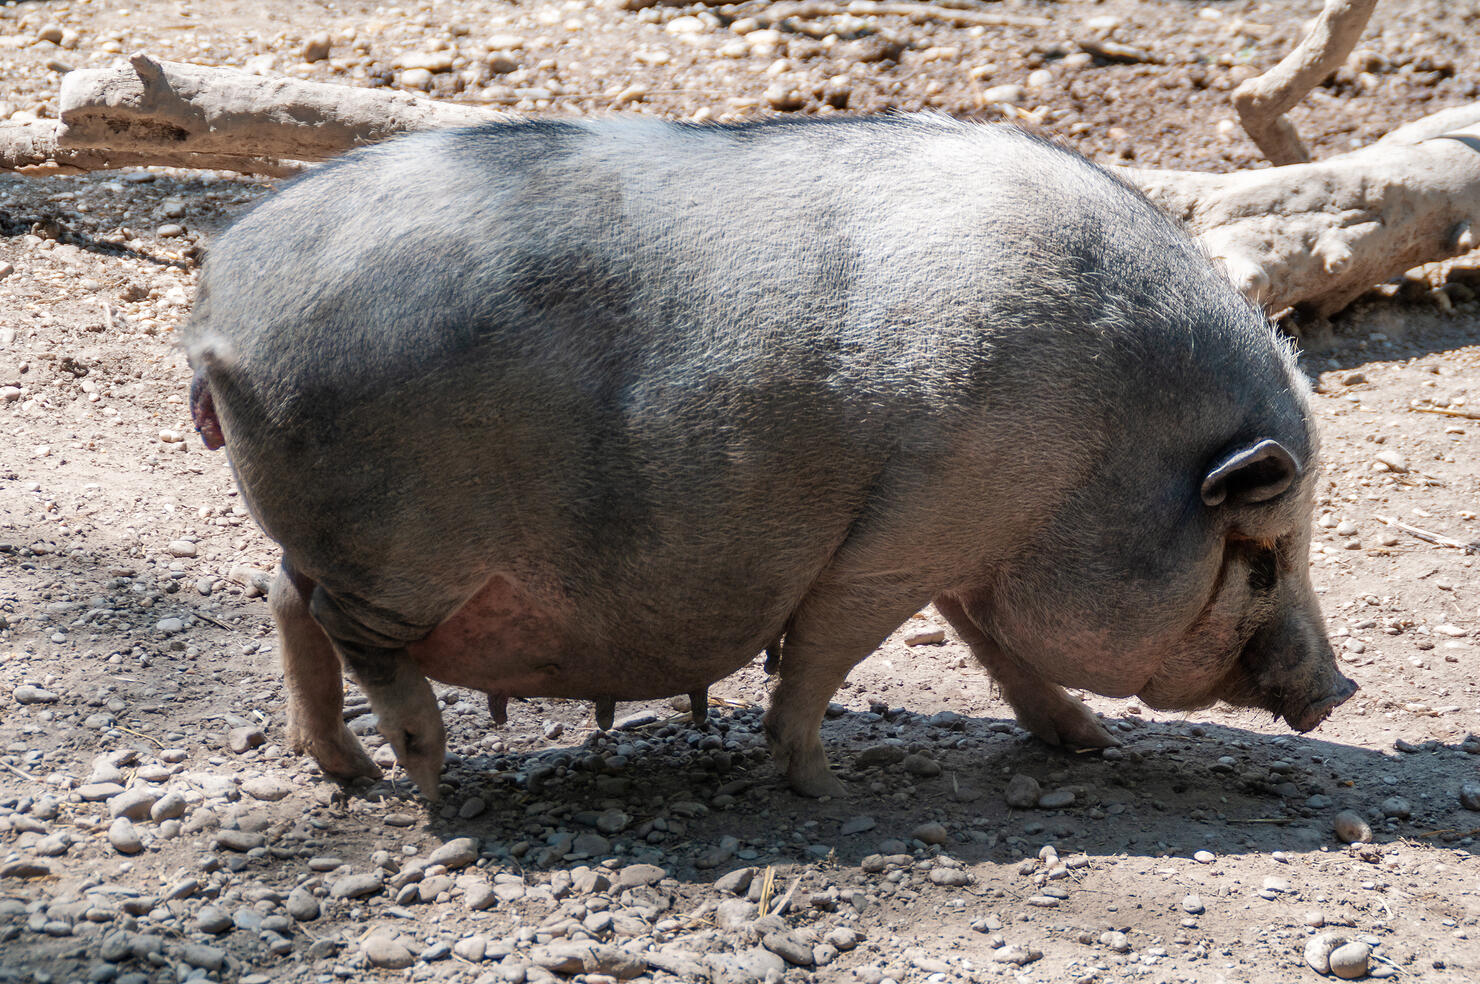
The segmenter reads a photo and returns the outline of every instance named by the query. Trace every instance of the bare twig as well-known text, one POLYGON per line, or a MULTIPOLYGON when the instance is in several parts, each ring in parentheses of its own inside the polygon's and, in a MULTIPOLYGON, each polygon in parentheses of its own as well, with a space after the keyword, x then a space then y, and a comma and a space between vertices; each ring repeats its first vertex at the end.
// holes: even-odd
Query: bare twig
POLYGON ((835 12, 862 15, 870 14, 902 16, 914 22, 942 21, 959 26, 1014 27, 1042 27, 1051 23, 1047 18, 1025 15, 1004 14, 948 7, 929 3, 865 0, 854 0, 835 12))
POLYGON ((1293 125, 1283 115, 1304 97, 1311 89, 1333 73, 1351 52, 1367 23, 1377 0, 1326 0, 1325 6, 1308 33, 1296 47, 1272 69, 1241 84, 1234 92, 1232 100, 1246 131, 1273 164, 1282 165, 1310 161, 1310 156, 1293 125))
POLYGON ((1377 515, 1379 521, 1403 531, 1416 538, 1432 544, 1461 550, 1466 553, 1480 554, 1480 543, 1468 543, 1410 525, 1394 518, 1377 515))
POLYGON ((37 777, 33 776, 17 767, 5 762, 0 761, 1 766, 20 777, 35 782, 41 781, 37 777))
POLYGON ((1424 406, 1410 406, 1410 411, 1414 412, 1438 414, 1467 419, 1480 420, 1480 412, 1455 409, 1424 406))
POLYGON ((0 171, 15 171, 31 176, 84 173, 92 171, 130 167, 159 166, 201 169, 217 169, 279 177, 290 176, 301 170, 301 164, 251 155, 181 152, 167 146, 135 151, 123 151, 111 148, 64 146, 58 137, 65 128, 59 120, 38 120, 29 122, 0 122, 0 171))

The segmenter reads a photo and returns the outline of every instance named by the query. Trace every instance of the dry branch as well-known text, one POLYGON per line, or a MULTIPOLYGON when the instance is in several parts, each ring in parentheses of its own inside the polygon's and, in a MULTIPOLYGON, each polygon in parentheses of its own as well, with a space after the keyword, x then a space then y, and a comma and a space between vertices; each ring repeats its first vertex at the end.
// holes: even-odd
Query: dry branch
POLYGON ((1128 169, 1123 173, 1161 207, 1186 222, 1212 255, 1222 260, 1235 284, 1273 313, 1297 306, 1322 317, 1337 312, 1370 287, 1414 267, 1468 252, 1476 246, 1468 217, 1480 215, 1480 102, 1441 114, 1446 125, 1464 124, 1460 129, 1437 133, 1423 119, 1409 126, 1419 140, 1382 140, 1360 150, 1319 162, 1224 174, 1128 169))
POLYGON ((400 133, 483 122, 493 117, 485 109, 417 98, 407 94, 276 77, 266 78, 235 70, 156 60, 136 53, 125 67, 72 71, 62 78, 60 145, 137 152, 173 151, 233 155, 248 147, 250 155, 317 160, 400 133))
POLYGON ((98 148, 63 146, 58 138, 63 126, 57 119, 0 123, 0 171, 18 171, 32 176, 85 173, 90 171, 143 166, 168 166, 197 169, 217 169, 279 177, 292 175, 300 169, 297 165, 270 158, 222 154, 177 153, 164 149, 132 152, 98 148))
POLYGON ((1349 55, 1365 27, 1377 0, 1326 0, 1325 6, 1309 32, 1289 54, 1270 70, 1241 84, 1233 93, 1232 100, 1246 131, 1273 164, 1282 165, 1307 162, 1310 157, 1294 126, 1283 116, 1314 87, 1332 74, 1349 55))

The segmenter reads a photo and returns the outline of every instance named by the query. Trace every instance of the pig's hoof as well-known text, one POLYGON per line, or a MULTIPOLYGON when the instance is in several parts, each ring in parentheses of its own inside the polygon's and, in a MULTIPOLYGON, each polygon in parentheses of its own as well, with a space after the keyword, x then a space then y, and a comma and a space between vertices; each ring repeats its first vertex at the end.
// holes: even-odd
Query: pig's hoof
POLYGON ((842 799, 847 793, 847 788, 830 770, 824 763, 820 771, 810 771, 800 772, 794 769, 788 772, 788 782, 793 791, 800 795, 815 798, 829 797, 842 799))
POLYGON ((436 800, 439 794, 438 785, 445 754, 445 732, 443 722, 430 686, 422 675, 399 674, 395 688, 377 689, 370 694, 372 707, 379 718, 379 729, 392 746, 399 763, 426 798, 436 800))
POLYGON ((1015 708, 1019 724, 1047 743, 1070 749, 1104 748, 1120 745, 1120 741, 1110 734, 1086 706, 1068 695, 1061 695, 1061 699, 1048 704, 1029 708, 1015 708))
POLYGON ((311 755, 325 774, 347 782, 360 778, 379 779, 383 772, 368 756, 360 743, 349 730, 341 725, 336 732, 326 736, 313 734, 309 731, 290 724, 288 731, 288 744, 292 750, 311 755))

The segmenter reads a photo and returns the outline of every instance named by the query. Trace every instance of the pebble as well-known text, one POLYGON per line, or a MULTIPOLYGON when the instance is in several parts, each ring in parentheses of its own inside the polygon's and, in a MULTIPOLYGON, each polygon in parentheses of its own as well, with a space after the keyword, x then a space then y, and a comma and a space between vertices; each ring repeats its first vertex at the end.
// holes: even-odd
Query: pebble
POLYGON ((475 935, 460 940, 453 944, 452 951, 460 958, 471 963, 478 963, 484 960, 487 950, 487 941, 484 937, 475 935))
POLYGON ((472 837, 460 837, 446 842, 434 851, 428 858, 429 865, 441 865, 449 870, 457 870, 475 862, 479 853, 479 841, 472 837))
POLYGON ((1303 956, 1306 964, 1321 975, 1329 975, 1331 971, 1330 959, 1333 952, 1351 941, 1345 933, 1329 932, 1315 935, 1308 940, 1304 947, 1303 956))
POLYGON ((1412 813, 1411 804, 1405 798, 1394 796, 1383 800, 1380 808, 1385 817, 1405 820, 1410 818, 1412 813))
POLYGON ((969 884, 972 880, 971 875, 962 869, 941 867, 935 867, 930 870, 929 879, 932 883, 950 887, 957 887, 969 884))
POLYGON ((990 958, 995 962, 1013 964, 1019 966, 1024 966, 1042 958, 1042 952, 1034 947, 1015 944, 1011 944, 998 948, 990 953, 990 958))
POLYGON ((814 956, 812 946, 790 931, 766 933, 762 939, 762 945, 768 950, 782 957, 786 962, 795 966, 810 967, 814 965, 814 956))
POLYGON ((13 699, 18 703, 23 705, 56 703, 60 698, 56 693, 31 685, 22 685, 15 688, 12 692, 13 699))
POLYGON ((865 749, 857 757, 855 761, 856 766, 860 768, 867 768, 877 766, 889 766, 902 762, 906 756, 906 751, 902 747, 892 744, 879 744, 865 749))
POLYGON ((197 556, 198 549, 196 543, 189 540, 181 539, 172 541, 167 545, 166 550, 170 555, 179 558, 192 558, 197 556))
POLYGON ((1004 791, 1004 800, 1009 807, 1024 809, 1036 807, 1042 794, 1040 784, 1032 777, 1022 774, 1016 774, 1010 778, 1004 791))
POLYGON ((434 82, 434 74, 426 68, 409 68, 402 71, 399 78, 401 85, 406 88, 426 91, 430 89, 434 82))
POLYGON ((214 935, 223 933, 233 928, 234 923, 231 917, 222 909, 213 905, 206 905, 201 908, 196 916, 196 926, 199 930, 214 935))
POLYGON ((911 774, 925 778, 934 777, 941 774, 942 768, 939 763, 929 756, 917 753, 908 755, 902 761, 902 767, 911 774))
POLYGON ((267 802, 274 802, 284 799, 291 793, 293 788, 290 784, 279 778, 263 776, 246 780, 241 785, 242 790, 254 799, 267 802))
POLYGON ((471 911, 482 911, 492 907, 497 902, 497 895, 492 884, 480 880, 469 884, 464 887, 464 906, 471 911))
POLYGON ((716 879, 714 886, 719 891, 734 895, 743 894, 748 890, 755 874, 756 869, 749 867, 734 870, 723 875, 716 879))
POLYGON ((143 850, 142 840, 132 821, 125 817, 121 816, 113 820, 108 831, 108 838, 111 845, 120 853, 126 855, 136 854, 143 850))
POLYGON ((75 791, 84 802, 97 802, 107 800, 124 792, 124 787, 114 782, 85 783, 75 791))
POLYGON ((1183 899, 1181 905, 1185 912, 1194 915, 1198 915, 1205 912, 1205 908, 1204 904, 1199 896, 1195 894, 1188 894, 1183 899))
POLYGON ((1405 457, 1393 451, 1385 451, 1377 454, 1374 460, 1375 464, 1381 464, 1388 470, 1399 473, 1405 473, 1409 471, 1409 465, 1405 457))
POLYGON ((301 922, 313 921, 319 917, 321 913, 320 903, 313 893, 301 887, 297 887, 290 892, 285 903, 288 914, 294 919, 301 922))
POLYGON ((1480 811, 1480 783, 1463 783, 1459 793, 1459 802, 1463 808, 1473 811, 1480 811))
POLYGON ((663 868, 654 864, 644 863, 639 863, 625 866, 619 873, 612 887, 613 892, 618 893, 631 888, 652 885, 666 877, 669 873, 663 868))
POLYGON ((1037 801, 1037 806, 1042 809, 1063 809, 1073 804, 1077 795, 1070 789, 1057 789, 1041 794, 1037 801))
POLYGON ((928 845, 937 845, 945 843, 948 839, 948 831, 943 825, 937 822, 927 822, 914 828, 911 833, 911 838, 918 840, 928 845))
POLYGON ((366 959, 374 966, 390 969, 404 969, 410 967, 414 961, 412 954, 403 944, 392 938, 378 934, 371 936, 365 940, 362 947, 366 959))
POLYGON ((228 747, 235 753, 240 754, 265 744, 267 738, 261 728, 253 726, 244 726, 231 729, 228 733, 228 747))
POLYGON ((1358 814, 1352 811, 1341 811, 1333 817, 1333 828, 1336 836, 1342 843, 1365 843, 1370 841, 1372 837, 1372 831, 1367 822, 1358 814))
POLYGON ((180 794, 173 792, 166 792, 151 805, 149 812, 149 817, 157 823, 167 820, 178 819, 184 815, 187 807, 185 800, 180 794))
POLYGON ((875 818, 864 815, 855 816, 844 822, 840 829, 840 836, 851 836, 874 829, 877 825, 875 818))
POLYGON ((1025 91, 1023 86, 1016 84, 1001 84, 985 88, 981 94, 981 101, 985 104, 998 104, 1003 103, 1015 105, 1023 102, 1025 91))
POLYGON ((1340 946, 1331 952, 1328 959, 1330 971, 1334 976, 1343 979, 1356 979, 1364 976, 1368 973, 1371 949, 1368 944, 1358 941, 1353 941, 1340 946))
POLYGON ((1193 859, 1200 864, 1211 864, 1215 862, 1216 856, 1213 852, 1205 850, 1199 850, 1193 854, 1193 859))
POLYGON ((330 894, 335 898, 358 898, 378 893, 383 889, 383 878, 378 872, 350 874, 334 881, 330 888, 330 894))
POLYGON ((180 957, 184 963, 212 972, 219 971, 225 962, 226 953, 224 949, 214 946, 198 943, 187 943, 180 949, 180 957))
POLYGON ((906 646, 913 647, 924 645, 939 645, 945 641, 946 635, 944 628, 935 628, 923 629, 911 632, 905 635, 903 641, 906 646))
POLYGON ((258 832, 228 829, 219 831, 216 836, 215 842, 218 847, 237 852, 243 853, 265 846, 266 840, 265 836, 258 832))

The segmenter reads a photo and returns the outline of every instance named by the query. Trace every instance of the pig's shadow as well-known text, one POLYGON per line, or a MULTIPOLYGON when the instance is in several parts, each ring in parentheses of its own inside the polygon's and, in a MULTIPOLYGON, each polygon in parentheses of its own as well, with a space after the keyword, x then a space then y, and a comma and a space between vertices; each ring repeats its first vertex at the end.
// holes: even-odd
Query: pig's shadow
POLYGON ((967 862, 1017 863, 1051 841, 1062 854, 1186 856, 1205 848, 1220 854, 1341 849, 1332 825, 1336 813, 1351 809, 1366 817, 1378 842, 1403 837, 1468 848, 1480 830, 1480 814, 1459 807, 1458 790, 1480 762, 1454 745, 1430 743, 1413 752, 1382 752, 1294 735, 1271 735, 1235 727, 1187 722, 1146 723, 1135 717, 1112 723, 1126 745, 1111 757, 1052 749, 1001 720, 891 712, 890 717, 848 711, 824 723, 824 745, 851 793, 846 799, 810 801, 788 791, 765 750, 756 709, 714 720, 705 732, 676 719, 633 730, 594 735, 583 745, 520 755, 476 756, 450 764, 447 775, 452 791, 435 810, 434 829, 441 837, 476 836, 492 862, 530 870, 566 869, 608 861, 657 863, 682 880, 709 881, 730 868, 819 862, 857 866, 867 855, 929 850, 921 824, 943 824, 948 840, 938 849, 967 862), (1007 780, 1019 774, 1035 778, 1043 791, 1070 790, 1075 802, 1063 808, 1010 808, 1003 799, 1007 780), (876 749, 885 743, 920 754, 941 767, 938 775, 920 758, 904 761, 876 749), (1385 819, 1381 807, 1392 796, 1408 801, 1407 819, 1385 819))

